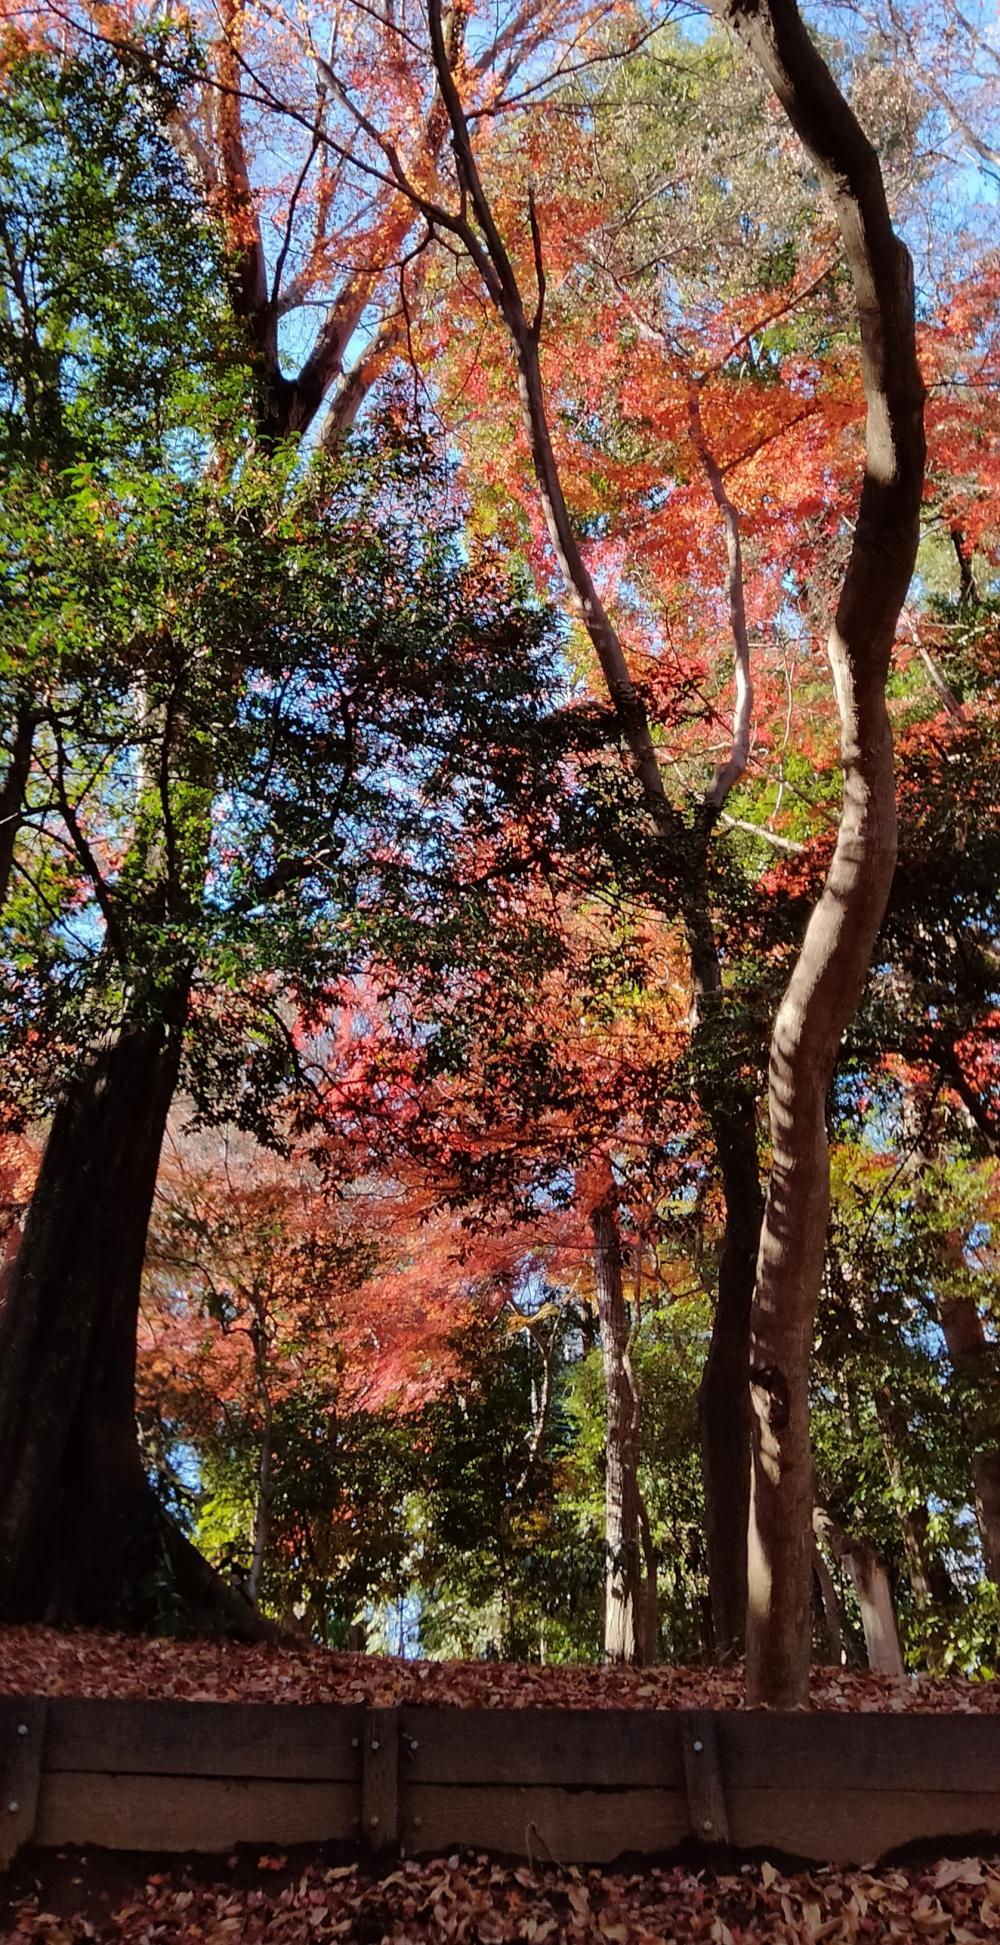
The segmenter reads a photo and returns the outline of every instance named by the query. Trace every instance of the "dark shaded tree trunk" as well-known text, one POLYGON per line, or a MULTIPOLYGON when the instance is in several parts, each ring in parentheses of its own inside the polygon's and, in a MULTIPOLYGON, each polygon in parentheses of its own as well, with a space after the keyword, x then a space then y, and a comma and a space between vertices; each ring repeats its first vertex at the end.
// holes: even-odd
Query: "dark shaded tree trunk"
POLYGON ((10 887, 16 843, 24 810, 25 792, 30 771, 36 725, 35 714, 27 704, 22 701, 17 710, 14 722, 10 758, 0 791, 0 910, 6 902, 10 887))
POLYGON ((726 1107, 703 1087, 700 1093, 712 1127, 725 1199, 725 1224, 713 1328, 698 1397, 709 1580, 717 1660, 725 1662, 740 1658, 744 1652, 747 1598, 747 1539, 750 1498, 751 1424, 749 1381, 751 1320, 763 1203, 758 1170, 754 1101, 745 1097, 726 1107))
POLYGON ((978 592, 974 574, 972 550, 965 533, 960 527, 951 526, 950 533, 959 572, 959 605, 964 608, 974 606, 978 600, 978 592))
POLYGON ((622 1257, 616 1204, 610 1195, 592 1211, 591 1222, 595 1247, 595 1276, 605 1378, 606 1428, 605 1536, 607 1559, 603 1636, 604 1655, 611 1661, 636 1662, 642 1659, 642 1627, 636 1398, 628 1357, 629 1321, 623 1292, 622 1257))
POLYGON ((183 1010, 179 997, 172 1022, 126 1023, 69 1083, 54 1115, 19 1250, 7 1276, 0 1316, 0 1620, 133 1627, 223 1627, 242 1634, 255 1632, 254 1615, 216 1576, 161 1508, 147 1478, 138 1445, 134 1393, 139 1294, 147 1230, 164 1130, 177 1079, 183 1010))
POLYGON ((643 1567, 641 1648, 643 1662, 647 1664, 658 1663, 661 1658, 660 1612, 658 1582, 658 1563, 647 1506, 641 1488, 637 1488, 638 1515, 643 1567))

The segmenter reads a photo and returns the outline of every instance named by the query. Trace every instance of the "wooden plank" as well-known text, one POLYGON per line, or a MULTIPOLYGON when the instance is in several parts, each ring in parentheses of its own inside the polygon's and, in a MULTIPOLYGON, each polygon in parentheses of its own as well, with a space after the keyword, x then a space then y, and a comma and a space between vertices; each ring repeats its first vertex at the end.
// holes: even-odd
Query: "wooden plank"
POLYGON ((1000 1789, 1000 1715, 909 1715, 826 1713, 715 1712, 722 1770, 727 1787, 749 1789, 834 1787, 878 1793, 886 1790, 985 1791, 1000 1789))
POLYGON ((6 1869, 20 1847, 34 1836, 45 1741, 47 1705, 43 1698, 1 1698, 0 1703, 0 1870, 6 1869))
POLYGON ((39 1795, 35 1839, 40 1845, 91 1844, 122 1850, 226 1851, 239 1842, 256 1842, 275 1847, 335 1840, 358 1841, 357 1789, 348 1782, 309 1782, 67 1772, 44 1774, 39 1795))
POLYGON ((92 1772, 99 1769, 120 1774, 204 1775, 341 1781, 359 1780, 361 1772, 361 1740, 364 1711, 360 1706, 153 1701, 101 1701, 61 1699, 51 1702, 46 1764, 51 1770, 92 1772))
POLYGON ((495 1785, 484 1787, 423 1784, 408 1789, 401 1834, 407 1853, 438 1850, 463 1845, 541 1860, 603 1864, 631 1852, 648 1854, 672 1848, 690 1833, 686 1792, 650 1789, 592 1791, 495 1785))
POLYGON ((728 1788, 731 1838, 736 1847, 768 1848, 825 1862, 863 1864, 874 1862, 895 1847, 917 1841, 1000 1835, 1000 1791, 991 1794, 932 1789, 876 1792, 818 1785, 808 1790, 781 1788, 756 1791, 728 1788))
POLYGON ((399 1837, 399 1780, 398 1775, 399 1709, 394 1707, 373 1707, 366 1711, 362 1743, 363 1758, 361 1804, 361 1823, 364 1842, 372 1850, 381 1850, 396 1845, 399 1837))
POLYGON ((455 1708, 405 1708, 401 1712, 401 1773, 405 1783, 504 1783, 524 1785, 556 1784, 582 1787, 683 1788, 685 1781, 678 1712, 601 1710, 515 1709, 472 1711, 455 1708))
POLYGON ((701 1842, 723 1845, 729 1841, 729 1826, 721 1775, 715 1717, 711 1712, 686 1711, 681 1721, 681 1734, 692 1832, 701 1842))

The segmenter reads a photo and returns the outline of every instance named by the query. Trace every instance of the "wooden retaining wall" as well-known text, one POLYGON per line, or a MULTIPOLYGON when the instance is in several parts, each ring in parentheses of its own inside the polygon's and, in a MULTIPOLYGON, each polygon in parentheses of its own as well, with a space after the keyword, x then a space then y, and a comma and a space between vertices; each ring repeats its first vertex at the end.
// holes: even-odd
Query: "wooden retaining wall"
POLYGON ((606 1863, 624 1854, 664 1852, 687 1838, 842 1862, 866 1862, 912 1840, 1000 1835, 1000 1716, 797 1714, 677 1711, 486 1710, 1 1698, 0 1703, 0 1866, 22 1845, 97 1845, 126 1850, 227 1851, 242 1841, 281 1847, 334 1840, 360 1848, 430 1852, 464 1845, 559 1862, 606 1863))

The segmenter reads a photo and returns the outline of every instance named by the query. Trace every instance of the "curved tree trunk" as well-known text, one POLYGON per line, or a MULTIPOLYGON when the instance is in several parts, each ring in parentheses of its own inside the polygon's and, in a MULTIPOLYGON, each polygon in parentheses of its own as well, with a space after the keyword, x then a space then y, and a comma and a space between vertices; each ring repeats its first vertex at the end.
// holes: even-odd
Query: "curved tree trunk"
POLYGON ((217 1577, 162 1511, 147 1478, 137 1443, 134 1395, 138 1302, 146 1235, 164 1129, 177 1078, 181 1025, 126 1024, 72 1081, 56 1109, 18 1252, 7 1274, 0 1314, 0 1619, 129 1627, 220 1626, 251 1633, 254 1617, 217 1577))
POLYGON ((808 1384, 815 1315, 824 1260, 829 1198, 825 1103, 840 1038, 858 1005, 892 880, 897 847, 892 742, 884 696, 889 659, 915 556, 924 465, 923 388, 916 356, 912 270, 907 252, 892 229, 878 159, 801 22, 792 0, 715 0, 714 8, 763 69, 812 159, 838 216, 858 306, 867 422, 866 466, 852 551, 828 645, 841 724, 843 804, 834 858, 774 1025, 768 1078, 772 1161, 763 1223, 754 1303, 751 1377, 754 1421, 748 1596, 748 1690, 751 1703, 787 1708, 807 1701, 812 1557, 812 1477, 808 1420, 808 1384))

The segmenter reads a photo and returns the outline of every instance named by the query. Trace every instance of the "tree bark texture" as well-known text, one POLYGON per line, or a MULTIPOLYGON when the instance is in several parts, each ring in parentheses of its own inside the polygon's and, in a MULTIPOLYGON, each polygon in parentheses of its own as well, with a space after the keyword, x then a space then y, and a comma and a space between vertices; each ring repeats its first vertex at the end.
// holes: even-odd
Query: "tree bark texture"
POLYGON ((912 270, 907 252, 893 231, 877 157, 789 0, 715 0, 713 9, 746 47, 771 83, 813 162, 838 217, 859 314, 862 376, 867 408, 865 470, 852 549, 828 644, 841 727, 843 804, 833 860, 775 1021, 768 1069, 772 1159, 761 1238, 752 1328, 753 1462, 748 1577, 747 1672, 750 1704, 791 1708, 808 1699, 812 1551, 812 1475, 808 1420, 808 1377, 829 1210, 829 1169, 824 1109, 839 1041, 858 1004, 890 888, 897 851, 892 740, 884 696, 889 660, 915 557, 924 466, 923 387, 916 356, 912 270))
POLYGON ((183 1615, 189 1626, 225 1623, 242 1632, 240 1605, 162 1511, 148 1482, 137 1442, 134 1395, 139 1290, 148 1221, 164 1129, 177 1078, 180 1023, 125 1024, 72 1080, 56 1109, 18 1253, 7 1274, 0 1314, 0 1620, 170 1629, 183 1615))
POLYGON ((609 1661, 637 1663, 642 1657, 642 1624, 636 1395, 628 1360, 629 1319, 623 1292, 622 1257, 616 1204, 610 1195, 592 1210, 591 1221, 595 1251, 595 1277, 605 1379, 606 1419, 605 1539, 607 1554, 603 1636, 604 1655, 609 1661))

